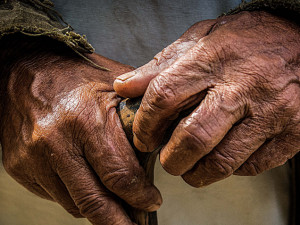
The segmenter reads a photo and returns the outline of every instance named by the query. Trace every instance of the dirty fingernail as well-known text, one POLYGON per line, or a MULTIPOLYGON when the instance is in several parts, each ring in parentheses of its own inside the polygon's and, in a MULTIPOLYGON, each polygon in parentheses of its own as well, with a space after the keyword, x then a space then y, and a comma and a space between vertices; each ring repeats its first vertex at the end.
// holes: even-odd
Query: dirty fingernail
POLYGON ((156 211, 160 208, 161 204, 155 204, 147 208, 148 213, 149 212, 153 212, 156 211))
POLYGON ((146 145, 138 139, 135 133, 133 133, 133 142, 136 147, 137 148, 141 151, 143 152, 147 152, 148 150, 146 145))
POLYGON ((126 73, 117 77, 116 79, 118 80, 125 81, 129 79, 134 76, 135 76, 136 73, 133 71, 132 72, 126 73))

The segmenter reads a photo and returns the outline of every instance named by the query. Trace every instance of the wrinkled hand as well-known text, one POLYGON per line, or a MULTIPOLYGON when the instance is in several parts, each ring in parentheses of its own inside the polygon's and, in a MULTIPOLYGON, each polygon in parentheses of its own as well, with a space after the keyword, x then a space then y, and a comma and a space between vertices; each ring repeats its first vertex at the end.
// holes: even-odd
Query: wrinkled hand
POLYGON ((8 173, 29 190, 44 198, 56 201, 75 217, 86 217, 95 225, 133 224, 127 216, 121 205, 120 198, 134 207, 150 211, 156 210, 161 203, 161 197, 159 191, 146 179, 144 171, 141 167, 123 131, 115 108, 120 101, 113 89, 112 85, 115 75, 131 71, 130 67, 95 54, 90 57, 100 65, 110 68, 110 72, 103 71, 95 68, 65 47, 53 41, 43 40, 38 47, 31 47, 29 51, 24 50, 24 56, 17 59, 13 56, 2 59, 6 61, 2 64, 1 75, 8 74, 7 85, 2 91, 3 97, 1 119, 2 126, 0 134, 3 151, 3 164, 8 173))
POLYGON ((181 175, 186 182, 195 187, 204 186, 225 178, 233 174, 242 175, 255 175, 272 168, 283 164, 300 151, 300 27, 291 22, 264 12, 243 12, 236 15, 222 17, 216 20, 199 22, 190 28, 183 36, 154 57, 148 64, 134 71, 121 76, 114 83, 115 90, 123 97, 134 97, 145 94, 134 121, 133 130, 135 135, 134 142, 137 148, 144 152, 153 151, 161 142, 167 128, 178 115, 182 111, 194 105, 198 106, 190 115, 180 121, 167 144, 162 149, 160 155, 160 161, 165 170, 174 175, 181 175))

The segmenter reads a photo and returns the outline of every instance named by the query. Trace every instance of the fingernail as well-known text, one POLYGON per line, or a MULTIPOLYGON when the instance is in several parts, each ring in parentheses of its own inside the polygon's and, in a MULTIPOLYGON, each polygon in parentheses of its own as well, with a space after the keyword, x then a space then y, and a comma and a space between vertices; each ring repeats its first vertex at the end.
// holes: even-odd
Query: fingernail
POLYGON ((141 151, 143 152, 147 152, 148 151, 147 147, 143 142, 138 139, 135 133, 133 133, 133 140, 134 144, 136 147, 137 148, 141 151))
POLYGON ((157 211, 160 207, 162 205, 156 204, 153 205, 147 208, 147 210, 148 212, 152 212, 157 211))
POLYGON ((132 72, 126 73, 117 77, 116 79, 118 80, 125 81, 129 79, 134 76, 135 76, 136 73, 133 71, 132 72))

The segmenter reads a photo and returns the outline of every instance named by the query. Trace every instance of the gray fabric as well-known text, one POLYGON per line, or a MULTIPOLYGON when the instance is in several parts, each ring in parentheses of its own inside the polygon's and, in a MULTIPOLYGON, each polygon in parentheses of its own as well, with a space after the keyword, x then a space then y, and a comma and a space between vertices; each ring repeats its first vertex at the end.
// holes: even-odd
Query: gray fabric
POLYGON ((54 0, 55 7, 67 22, 71 24, 74 29, 81 34, 85 34, 90 42, 98 53, 123 63, 135 66, 139 66, 152 59, 153 56, 175 40, 193 24, 201 20, 208 19, 212 19, 229 10, 236 7, 241 1, 239 0, 176 0, 171 1, 167 0, 144 1, 136 0, 131 0, 127 1, 117 0, 108 1, 102 0, 91 0, 87 1, 75 0, 54 0))

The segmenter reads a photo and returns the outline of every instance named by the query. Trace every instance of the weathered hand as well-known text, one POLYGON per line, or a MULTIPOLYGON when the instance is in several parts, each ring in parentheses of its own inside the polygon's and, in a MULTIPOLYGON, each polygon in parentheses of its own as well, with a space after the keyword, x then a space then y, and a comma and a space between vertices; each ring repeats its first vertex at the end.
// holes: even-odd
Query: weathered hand
MULTIPOLYGON (((115 108, 120 100, 114 91, 112 86, 115 75, 133 70, 129 67, 95 54, 90 57, 100 65, 110 68, 110 72, 103 71, 93 67, 87 62, 59 43, 46 39, 34 42, 24 46, 16 52, 11 52, 13 47, 12 43, 6 55, 2 52, 1 76, 7 75, 6 79, 7 85, 3 85, 1 91, 2 98, 0 139, 3 151, 3 164, 8 173, 29 190, 44 198, 56 201, 65 208, 68 212, 77 217, 86 217, 95 225, 133 224, 122 208, 120 198, 134 207, 150 211, 156 210, 161 203, 161 197, 159 192, 147 179, 123 131, 115 108)), ((36 40, 23 38, 16 43, 36 40)))
POLYGON ((287 20, 264 12, 243 12, 235 15, 225 16, 213 21, 206 21, 195 24, 178 40, 154 57, 152 61, 140 68, 117 78, 114 84, 115 90, 123 97, 135 97, 145 93, 140 107, 134 121, 133 130, 135 135, 134 142, 137 148, 143 151, 153 151, 161 142, 167 128, 178 115, 182 111, 194 105, 198 105, 196 109, 179 123, 168 142, 161 151, 160 160, 163 167, 170 173, 174 175, 181 175, 186 182, 195 187, 204 186, 225 178, 233 174, 242 175, 255 175, 272 168, 283 164, 300 151, 300 27, 287 20))

